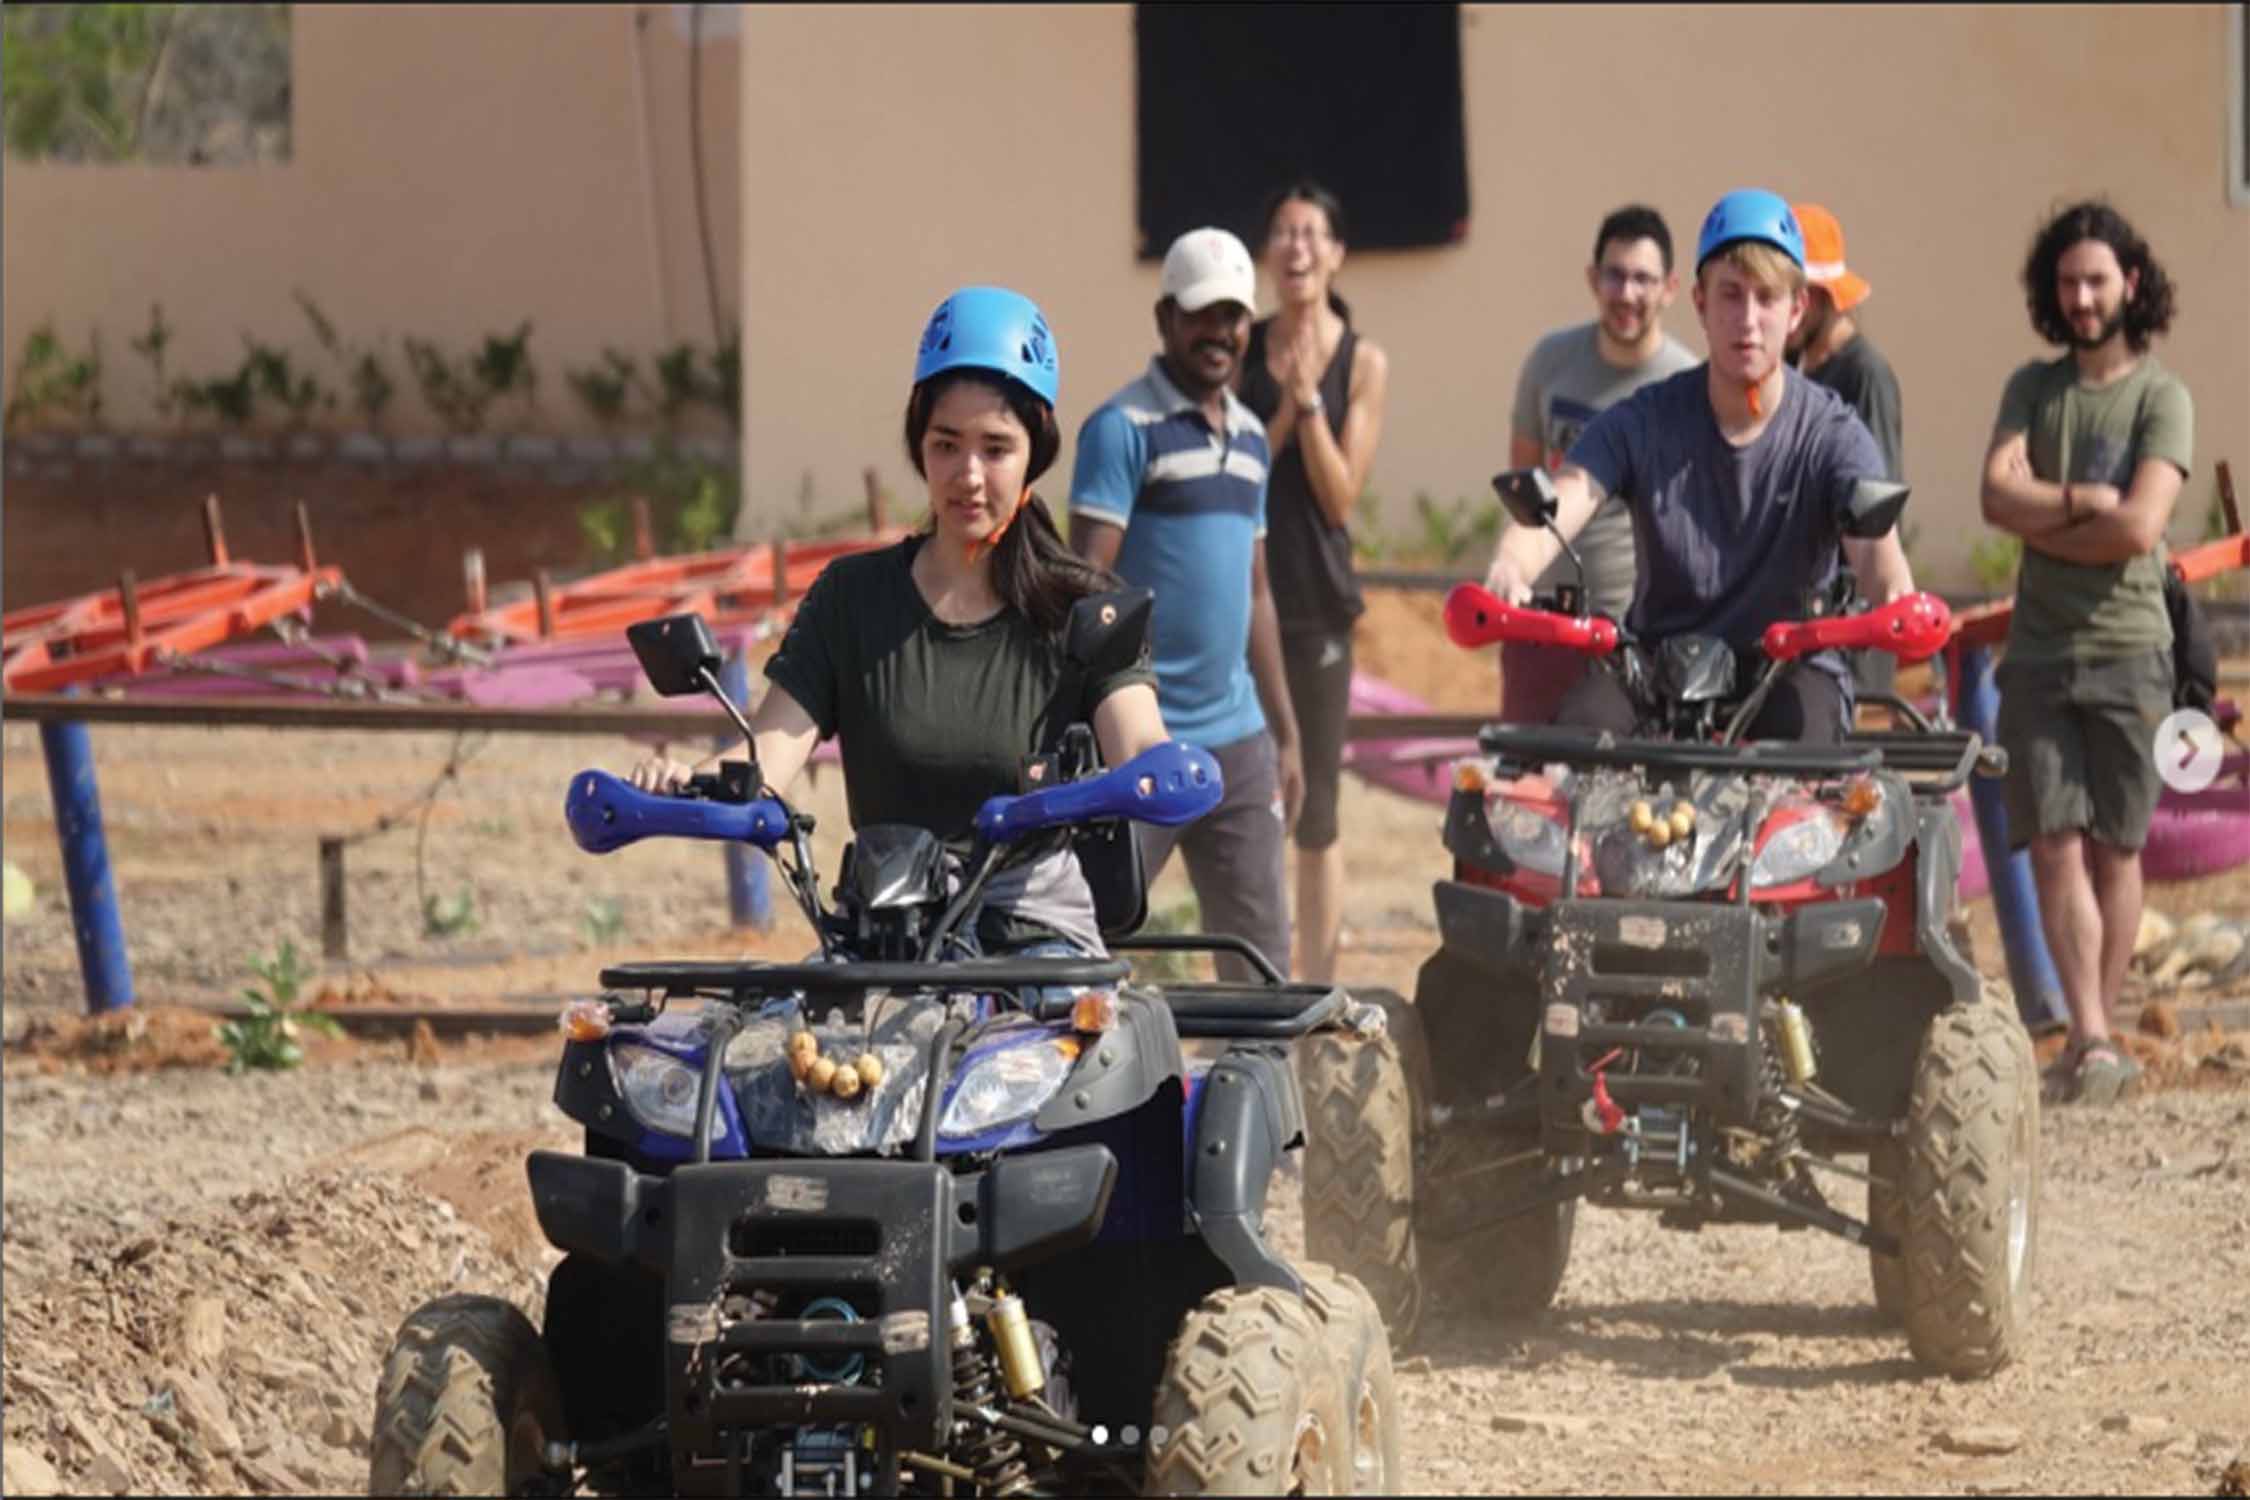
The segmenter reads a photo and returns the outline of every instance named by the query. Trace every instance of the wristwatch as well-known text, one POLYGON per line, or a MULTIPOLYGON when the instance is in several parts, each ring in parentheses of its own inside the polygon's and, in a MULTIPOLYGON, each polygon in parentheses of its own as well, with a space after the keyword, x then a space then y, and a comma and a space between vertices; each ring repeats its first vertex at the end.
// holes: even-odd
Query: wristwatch
POLYGON ((1319 414, 1324 408, 1324 403, 1321 395, 1316 388, 1310 401, 1301 401, 1297 403, 1302 412, 1319 414))

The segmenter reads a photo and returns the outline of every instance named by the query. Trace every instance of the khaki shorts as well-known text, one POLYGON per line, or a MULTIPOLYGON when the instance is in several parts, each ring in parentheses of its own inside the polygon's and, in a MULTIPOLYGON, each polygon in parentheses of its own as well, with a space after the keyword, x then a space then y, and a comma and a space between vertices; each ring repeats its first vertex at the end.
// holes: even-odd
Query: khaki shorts
POLYGON ((2001 698, 1995 733, 2009 756, 2005 795, 2011 849, 2023 848, 2035 836, 2078 830, 2122 851, 2143 847, 2161 791, 2154 744, 2157 727, 2173 708, 2172 652, 2168 646, 2143 653, 2094 661, 2019 663, 2003 659, 1995 675, 2001 698))

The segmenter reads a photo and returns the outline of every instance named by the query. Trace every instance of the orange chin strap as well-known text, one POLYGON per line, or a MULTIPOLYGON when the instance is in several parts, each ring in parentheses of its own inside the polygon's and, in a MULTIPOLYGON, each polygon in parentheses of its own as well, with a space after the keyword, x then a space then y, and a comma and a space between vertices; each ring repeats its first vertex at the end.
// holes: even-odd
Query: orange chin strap
POLYGON ((1010 515, 999 524, 988 537, 981 541, 971 540, 965 546, 965 560, 973 564, 989 554, 1001 541, 1031 496, 1032 492, 1027 486, 1010 515))
POLYGON ((1750 414, 1754 419, 1763 416, 1760 389, 1760 383, 1754 382, 1746 386, 1746 398, 1750 414))

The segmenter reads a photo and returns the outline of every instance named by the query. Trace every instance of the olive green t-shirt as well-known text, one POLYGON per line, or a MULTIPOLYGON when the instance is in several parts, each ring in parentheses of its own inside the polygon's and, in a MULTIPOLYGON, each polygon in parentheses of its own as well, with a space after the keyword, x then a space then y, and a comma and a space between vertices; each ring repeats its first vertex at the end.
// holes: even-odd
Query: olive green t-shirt
MULTIPOLYGON (((825 568, 808 591, 765 674, 804 707, 824 738, 838 737, 853 827, 892 822, 926 828, 960 852, 969 844, 973 815, 988 797, 1020 792, 1021 759, 1037 750, 1064 665, 1061 632, 1043 632, 1012 606, 975 625, 947 625, 932 614, 911 574, 911 561, 926 538, 915 535, 892 547, 839 557, 825 568)), ((1143 663, 1088 684, 1065 722, 1090 721, 1095 706, 1122 686, 1155 683, 1144 656, 1143 663)))
MULTIPOLYGON (((2030 362, 2016 371, 2004 389, 1994 441, 2022 431, 2034 476, 2043 482, 2106 483, 2126 491, 2141 461, 2152 458, 2171 462, 2184 476, 2191 471, 2194 411, 2187 387, 2148 355, 2131 373, 2105 387, 2088 386, 2078 379, 2074 357, 2067 353, 2057 360, 2030 362)), ((2163 595, 2164 547, 2117 563, 2088 565, 2055 559, 2028 547, 2023 552, 2008 649, 2012 660, 2103 660, 2169 646, 2173 637, 2163 595)))

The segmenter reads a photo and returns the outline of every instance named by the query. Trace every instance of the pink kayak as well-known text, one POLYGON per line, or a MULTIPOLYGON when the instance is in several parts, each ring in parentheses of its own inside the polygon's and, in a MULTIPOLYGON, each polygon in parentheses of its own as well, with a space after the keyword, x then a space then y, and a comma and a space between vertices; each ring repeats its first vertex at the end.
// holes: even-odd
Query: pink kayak
MULTIPOLYGON (((2223 779, 2201 793, 2164 792, 2152 821, 2142 859, 2144 879, 2162 882, 2193 880, 2227 871, 2250 862, 2250 788, 2237 779, 2223 779)), ((1963 900, 1974 900, 1989 893, 1990 880, 1969 798, 1965 791, 1956 794, 1952 802, 1964 837, 1959 893, 1963 900)), ((2227 777, 2239 777, 2249 756, 2229 756, 2227 777)))
MULTIPOLYGON (((1443 805, 1450 795, 1449 766, 1453 760, 1477 753, 1474 737, 1363 739, 1346 742, 1342 757, 1343 767, 1373 784, 1407 796, 1443 805)), ((1434 712, 1425 701, 1381 679, 1355 671, 1350 684, 1348 708, 1353 715, 1411 714, 1424 715, 1434 712)))

